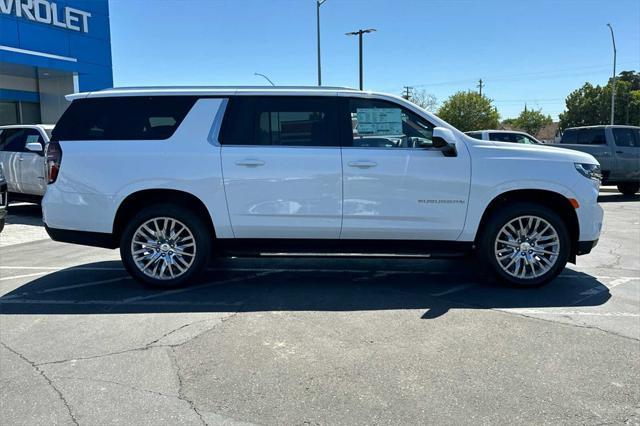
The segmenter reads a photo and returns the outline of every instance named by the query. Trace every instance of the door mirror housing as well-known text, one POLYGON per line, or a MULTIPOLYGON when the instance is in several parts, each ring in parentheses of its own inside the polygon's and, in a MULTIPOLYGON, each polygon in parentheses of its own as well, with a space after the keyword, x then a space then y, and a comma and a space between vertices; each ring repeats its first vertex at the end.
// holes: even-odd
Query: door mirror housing
POLYGON ((25 145, 25 148, 29 151, 37 153, 41 153, 43 152, 43 148, 41 144, 38 142, 30 142, 25 145))
POLYGON ((443 127, 434 127, 433 132, 432 139, 433 147, 438 149, 442 152, 444 156, 451 157, 457 156, 457 153, 455 145, 456 141, 455 137, 453 133, 450 129, 443 127))

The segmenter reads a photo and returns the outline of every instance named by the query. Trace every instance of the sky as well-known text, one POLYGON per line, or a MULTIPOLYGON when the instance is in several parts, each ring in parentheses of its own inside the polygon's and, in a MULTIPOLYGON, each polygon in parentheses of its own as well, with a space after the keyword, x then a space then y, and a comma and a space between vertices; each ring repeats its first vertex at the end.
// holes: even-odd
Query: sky
MULTIPOLYGON (((358 87, 358 37, 347 37, 345 33, 363 28, 376 28, 376 32, 364 35, 364 89, 400 94, 405 85, 434 94, 440 104, 458 90, 476 90, 480 77, 484 83, 483 91, 494 103, 503 119, 517 116, 524 107, 540 109, 555 119, 563 109, 566 96, 586 82, 604 85, 613 72, 612 44, 607 22, 614 27, 618 54, 617 70, 640 70, 640 0, 327 0, 321 7, 322 85, 358 87)), ((277 85, 317 85, 316 20, 316 0, 110 0, 114 86, 185 85, 263 85, 269 82, 253 73, 264 73, 277 85)))

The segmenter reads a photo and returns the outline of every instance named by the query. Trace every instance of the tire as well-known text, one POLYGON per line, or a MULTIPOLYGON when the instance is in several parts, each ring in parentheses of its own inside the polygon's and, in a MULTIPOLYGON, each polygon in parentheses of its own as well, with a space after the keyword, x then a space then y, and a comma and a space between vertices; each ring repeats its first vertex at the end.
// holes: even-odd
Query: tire
POLYGON ((5 219, 0 219, 0 234, 3 230, 5 225, 5 219))
POLYGON ((499 208, 490 218, 479 239, 478 254, 483 262, 502 283, 523 288, 538 287, 548 283, 556 277, 565 267, 571 250, 571 242, 567 227, 561 217, 550 208, 536 203, 519 202, 499 208), (525 230, 526 238, 517 232, 519 228, 525 230), (499 242, 507 240, 508 244, 499 242))
POLYGON ((640 190, 640 183, 636 182, 628 182, 626 183, 622 183, 617 185, 617 187, 618 191, 622 193, 624 195, 630 196, 635 194, 639 192, 640 190))
POLYGON ((138 281, 147 285, 164 288, 184 286, 196 280, 202 273, 207 265, 213 236, 205 222, 190 210, 173 204, 156 204, 145 208, 131 218, 121 237, 120 246, 121 258, 127 271, 138 281), (172 238, 171 232, 179 234, 172 238))

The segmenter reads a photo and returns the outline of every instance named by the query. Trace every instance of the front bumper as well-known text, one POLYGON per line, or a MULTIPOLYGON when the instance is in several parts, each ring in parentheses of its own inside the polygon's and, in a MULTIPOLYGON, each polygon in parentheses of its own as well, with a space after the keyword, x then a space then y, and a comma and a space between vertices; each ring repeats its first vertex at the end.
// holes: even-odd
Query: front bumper
POLYGON ((597 246, 599 240, 597 238, 596 240, 590 241, 582 241, 578 242, 576 255, 580 255, 589 254, 592 250, 594 248, 597 246))

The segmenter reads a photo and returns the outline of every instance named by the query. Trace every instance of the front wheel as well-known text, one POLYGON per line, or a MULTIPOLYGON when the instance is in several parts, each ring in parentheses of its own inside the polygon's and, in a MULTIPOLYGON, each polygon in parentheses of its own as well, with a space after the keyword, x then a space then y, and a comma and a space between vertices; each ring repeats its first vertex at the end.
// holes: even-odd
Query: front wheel
POLYGON ((479 241, 480 255, 500 281, 519 287, 534 287, 546 284, 558 275, 565 267, 570 251, 570 240, 567 228, 561 217, 552 210, 544 206, 532 203, 518 203, 502 207, 490 219, 479 241))
POLYGON ((191 211, 171 204, 160 204, 150 206, 142 210, 132 218, 122 235, 120 247, 121 258, 128 272, 136 279, 142 283, 158 287, 174 287, 187 284, 201 274, 207 264, 212 236, 202 219, 191 211))
POLYGON ((628 182, 626 183, 618 184, 617 187, 618 191, 622 193, 624 195, 630 196, 636 194, 640 189, 640 183, 636 182, 628 182))

